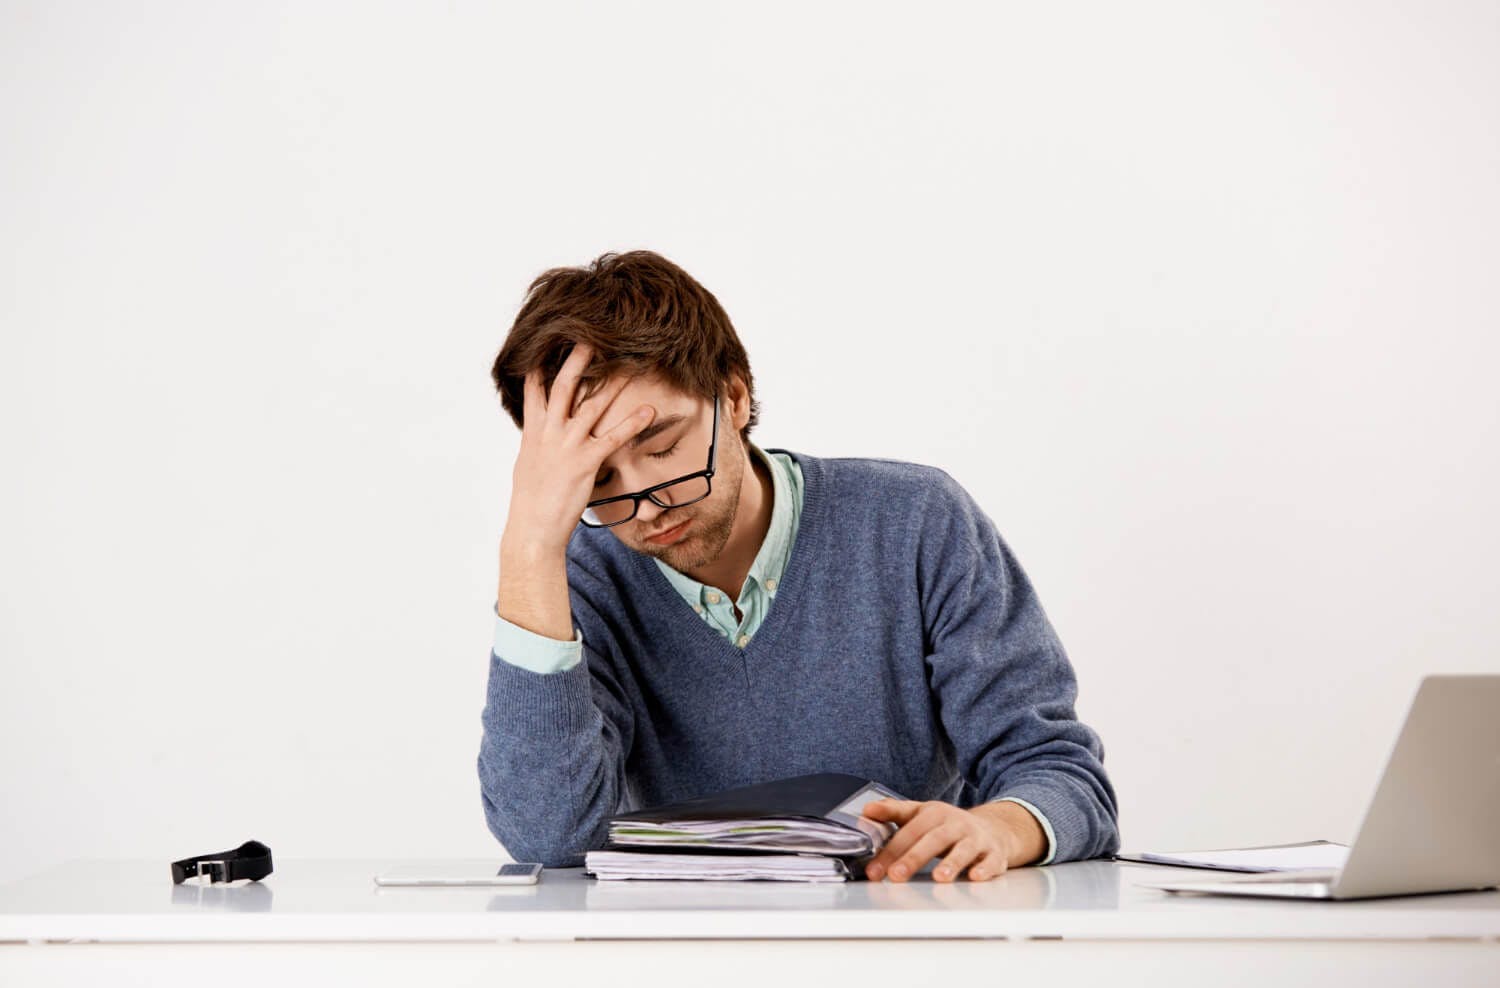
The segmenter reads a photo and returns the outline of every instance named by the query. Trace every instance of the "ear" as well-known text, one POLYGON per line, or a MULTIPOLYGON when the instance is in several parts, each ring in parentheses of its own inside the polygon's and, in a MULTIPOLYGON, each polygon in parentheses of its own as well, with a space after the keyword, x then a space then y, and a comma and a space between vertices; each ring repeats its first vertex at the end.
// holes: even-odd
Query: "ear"
POLYGON ((726 380, 722 394, 724 403, 721 412, 721 417, 727 417, 731 423, 734 433, 741 433, 750 417, 750 394, 741 377, 732 373, 726 380))

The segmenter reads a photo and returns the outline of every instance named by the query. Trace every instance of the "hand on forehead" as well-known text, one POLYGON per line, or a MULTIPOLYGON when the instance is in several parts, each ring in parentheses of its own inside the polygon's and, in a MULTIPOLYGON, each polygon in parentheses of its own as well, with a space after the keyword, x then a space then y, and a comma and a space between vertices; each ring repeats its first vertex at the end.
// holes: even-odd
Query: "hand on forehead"
POLYGON ((691 409, 683 407, 690 401, 669 387, 653 375, 639 375, 624 381, 618 378, 612 378, 602 383, 596 393, 598 400, 606 404, 591 432, 596 435, 603 435, 628 418, 643 404, 652 406, 655 410, 653 422, 675 412, 691 413, 691 409))

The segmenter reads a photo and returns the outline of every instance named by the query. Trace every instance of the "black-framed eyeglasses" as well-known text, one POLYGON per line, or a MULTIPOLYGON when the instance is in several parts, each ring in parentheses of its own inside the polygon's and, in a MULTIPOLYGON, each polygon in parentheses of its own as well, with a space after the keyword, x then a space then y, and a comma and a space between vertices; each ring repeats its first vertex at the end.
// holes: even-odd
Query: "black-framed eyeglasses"
POLYGON ((699 501, 707 497, 711 491, 711 479, 715 472, 719 409, 715 393, 712 435, 706 468, 634 493, 620 495, 589 502, 584 509, 579 522, 587 527, 606 528, 626 522, 635 517, 641 500, 648 499, 665 511, 699 501))

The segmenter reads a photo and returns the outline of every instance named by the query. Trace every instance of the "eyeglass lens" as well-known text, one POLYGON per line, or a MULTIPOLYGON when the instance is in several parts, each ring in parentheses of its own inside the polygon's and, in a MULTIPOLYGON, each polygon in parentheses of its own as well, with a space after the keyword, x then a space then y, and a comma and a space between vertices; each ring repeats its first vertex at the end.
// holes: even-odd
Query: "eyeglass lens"
MULTIPOLYGON (((660 505, 675 507, 701 500, 708 495, 710 487, 708 479, 700 476, 687 479, 652 492, 650 497, 660 505)), ((584 520, 596 525, 612 525, 629 519, 635 514, 638 501, 631 499, 617 501, 586 508, 583 513, 584 520)))

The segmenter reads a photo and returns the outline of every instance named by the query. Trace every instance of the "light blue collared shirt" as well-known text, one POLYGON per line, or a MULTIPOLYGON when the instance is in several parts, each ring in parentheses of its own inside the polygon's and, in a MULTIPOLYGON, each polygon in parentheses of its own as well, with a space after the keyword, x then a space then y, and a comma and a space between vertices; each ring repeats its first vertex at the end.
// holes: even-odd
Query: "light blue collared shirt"
POLYGON ((750 449, 767 467, 771 475, 773 490, 772 515, 766 536, 749 570, 737 600, 732 603, 722 589, 706 585, 654 558, 656 565, 685 601, 712 627, 740 648, 744 648, 761 625, 774 599, 798 529, 802 504, 803 482, 800 468, 790 456, 782 453, 768 454, 752 444, 750 449), (735 606, 743 617, 735 618, 735 606))

